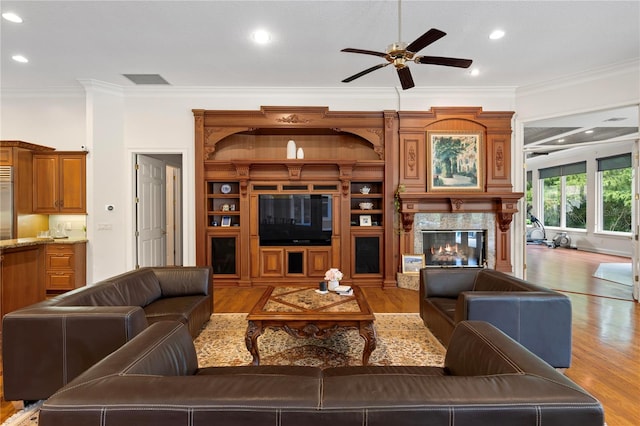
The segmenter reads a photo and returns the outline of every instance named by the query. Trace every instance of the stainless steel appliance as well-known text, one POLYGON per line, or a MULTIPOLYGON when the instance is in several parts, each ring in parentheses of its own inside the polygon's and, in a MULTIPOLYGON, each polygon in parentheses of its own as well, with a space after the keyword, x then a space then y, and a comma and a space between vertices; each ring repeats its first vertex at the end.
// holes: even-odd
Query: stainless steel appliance
POLYGON ((10 239, 14 236, 13 227, 13 168, 10 166, 0 166, 0 240, 10 239))

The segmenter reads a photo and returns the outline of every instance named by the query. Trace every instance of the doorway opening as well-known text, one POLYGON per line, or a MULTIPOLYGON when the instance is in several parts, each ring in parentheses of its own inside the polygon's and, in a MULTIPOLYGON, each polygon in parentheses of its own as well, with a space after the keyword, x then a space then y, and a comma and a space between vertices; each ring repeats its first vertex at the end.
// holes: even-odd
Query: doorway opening
POLYGON ((135 262, 136 268, 152 266, 179 266, 183 264, 182 203, 182 154, 144 153, 146 154, 135 154, 134 180, 135 184, 135 201, 134 205, 135 229, 135 262))

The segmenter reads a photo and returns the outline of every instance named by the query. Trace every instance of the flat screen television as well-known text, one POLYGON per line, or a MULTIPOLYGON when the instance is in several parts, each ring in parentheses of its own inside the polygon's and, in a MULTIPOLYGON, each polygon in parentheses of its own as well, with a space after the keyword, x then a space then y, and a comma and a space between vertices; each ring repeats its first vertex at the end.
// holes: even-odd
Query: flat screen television
POLYGON ((267 246, 314 245, 331 245, 332 227, 332 195, 314 194, 260 194, 259 199, 259 231, 260 245, 267 246))

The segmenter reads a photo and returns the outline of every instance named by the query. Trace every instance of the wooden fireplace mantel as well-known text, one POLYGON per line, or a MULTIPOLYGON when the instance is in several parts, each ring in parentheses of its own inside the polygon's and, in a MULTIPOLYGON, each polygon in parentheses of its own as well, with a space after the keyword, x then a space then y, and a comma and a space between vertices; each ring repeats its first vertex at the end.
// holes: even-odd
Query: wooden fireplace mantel
POLYGON ((411 230, 413 223, 413 216, 417 213, 494 213, 501 232, 508 232, 514 214, 518 212, 517 205, 518 200, 522 198, 524 194, 520 192, 489 193, 485 192, 475 192, 413 193, 398 193, 399 207, 399 213, 401 214, 403 230, 406 232, 411 230))

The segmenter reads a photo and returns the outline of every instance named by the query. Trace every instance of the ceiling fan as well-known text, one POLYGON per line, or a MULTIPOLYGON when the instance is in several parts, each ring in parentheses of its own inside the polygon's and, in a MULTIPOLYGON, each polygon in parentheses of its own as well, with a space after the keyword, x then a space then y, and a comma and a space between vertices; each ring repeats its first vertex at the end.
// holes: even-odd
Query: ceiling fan
MULTIPOLYGON (((431 56, 415 56, 419 51, 438 40, 446 35, 446 33, 437 29, 432 28, 409 44, 402 42, 397 42, 392 44, 387 47, 386 52, 381 52, 361 49, 349 48, 342 49, 341 52, 346 52, 372 55, 385 58, 387 62, 373 66, 349 77, 341 81, 345 84, 374 71, 392 64, 395 66, 403 90, 411 88, 415 86, 410 70, 407 65, 407 62, 412 61, 419 64, 439 65, 463 68, 467 68, 472 64, 472 60, 455 58, 431 56)), ((398 39, 401 39, 401 0, 398 0, 398 39)))

